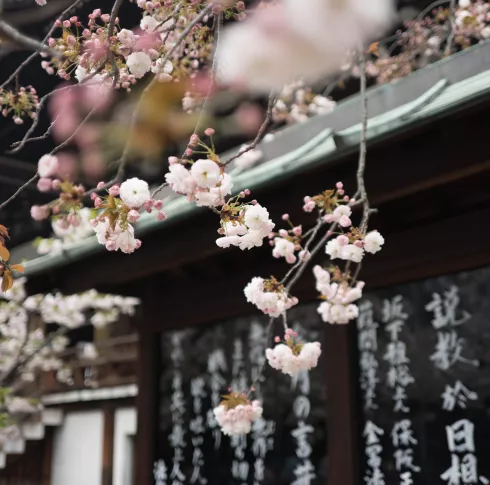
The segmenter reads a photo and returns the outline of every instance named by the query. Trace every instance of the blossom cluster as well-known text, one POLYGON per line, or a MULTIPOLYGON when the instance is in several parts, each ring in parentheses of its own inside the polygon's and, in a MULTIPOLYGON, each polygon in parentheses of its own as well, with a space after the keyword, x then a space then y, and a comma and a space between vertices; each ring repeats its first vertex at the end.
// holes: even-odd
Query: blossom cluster
POLYGON ((59 164, 58 159, 55 155, 47 154, 41 157, 38 163, 38 172, 39 178, 37 186, 41 192, 56 191, 60 192, 58 198, 48 204, 40 206, 36 204, 32 206, 30 212, 33 219, 39 221, 48 218, 51 214, 60 229, 66 229, 70 226, 77 227, 80 225, 82 220, 79 214, 79 210, 82 206, 82 198, 85 192, 85 188, 81 185, 76 185, 69 181, 62 181, 55 177, 59 170, 59 164))
POLYGON ((404 23, 404 30, 397 33, 396 54, 392 54, 393 48, 381 42, 374 44, 370 50, 371 58, 367 64, 367 74, 375 78, 379 84, 390 82, 405 76, 414 71, 473 45, 490 38, 490 4, 482 0, 459 0, 454 10, 454 21, 451 20, 451 14, 449 6, 434 8, 428 16, 404 23))
POLYGON ((247 301, 253 304, 266 315, 276 318, 283 314, 290 308, 298 303, 298 299, 289 295, 284 286, 273 277, 269 279, 264 279, 260 277, 254 277, 245 288, 244 291, 247 301))
MULTIPOLYGON (((95 192, 91 194, 94 205, 100 212, 91 222, 99 244, 105 245, 106 249, 110 251, 120 250, 125 253, 130 254, 141 246, 141 241, 135 238, 133 225, 139 218, 141 208, 150 213, 156 211, 157 219, 162 221, 166 219, 166 215, 163 211, 163 201, 153 199, 150 194, 148 183, 138 178, 132 178, 127 180, 120 185, 116 184, 111 186, 108 190, 108 196, 104 198, 99 196, 95 192)), ((100 181, 97 188, 101 189, 106 185, 100 181)))
POLYGON ((332 324, 345 324, 358 316, 358 307, 353 303, 362 297, 363 282, 357 282, 353 288, 342 277, 338 271, 332 271, 337 278, 332 278, 330 272, 324 269, 321 266, 317 265, 312 269, 316 280, 316 289, 320 292, 321 297, 324 301, 318 306, 318 312, 321 316, 323 321, 332 324))
POLYGON ((26 87, 21 87, 15 91, 0 89, 0 108, 3 116, 6 117, 11 115, 15 124, 24 124, 24 118, 27 117, 34 119, 37 115, 37 110, 39 106, 39 99, 36 91, 31 85, 26 87))
POLYGON ((55 237, 53 238, 37 238, 34 243, 38 253, 42 255, 59 253, 76 242, 93 234, 93 229, 91 223, 91 219, 95 216, 94 211, 88 208, 82 208, 77 212, 79 225, 70 225, 67 227, 62 227, 55 219, 51 224, 55 237))
POLYGON ((224 32, 222 46, 217 53, 218 75, 222 81, 247 87, 257 91, 268 92, 282 89, 284 85, 300 76, 308 83, 317 81, 338 71, 343 61, 346 51, 358 48, 359 44, 365 42, 385 29, 393 19, 393 2, 389 0, 373 0, 369 2, 362 0, 347 0, 340 2, 333 0, 313 0, 308 3, 308 8, 296 0, 287 0, 271 4, 241 24, 235 25, 224 32))
POLYGON ((337 103, 331 99, 320 94, 315 94, 312 89, 305 86, 303 81, 297 81, 297 82, 286 85, 274 105, 272 111, 272 115, 274 122, 292 124, 304 122, 313 116, 332 112, 337 103))
MULTIPOLYGON (((201 207, 218 207, 225 204, 225 197, 231 194, 233 186, 231 176, 225 172, 212 146, 210 147, 203 142, 197 134, 192 134, 184 158, 169 157, 169 171, 165 176, 166 181, 174 192, 187 196, 188 200, 201 207), (188 157, 198 152, 198 148, 205 150, 198 153, 205 153, 206 158, 200 158, 194 161, 188 157)), ((205 129, 205 134, 211 138, 214 133, 212 128, 205 129)))
POLYGON ((302 248, 302 240, 303 230, 301 225, 296 226, 291 223, 288 213, 282 216, 283 220, 289 222, 290 230, 281 229, 276 233, 269 234, 270 244, 274 248, 272 253, 274 258, 279 258, 284 257, 288 264, 293 264, 297 262, 297 260, 304 261, 310 259, 310 254, 308 250, 302 248), (295 252, 299 254, 296 256, 295 252))
POLYGON ((250 432, 252 423, 262 416, 263 408, 258 400, 250 401, 244 393, 233 392, 226 396, 223 396, 224 400, 213 411, 215 417, 222 431, 227 436, 245 434, 250 432))
POLYGON ((25 278, 17 278, 10 289, 1 295, 3 299, 0 303, 0 372, 7 371, 22 356, 32 356, 21 369, 22 380, 32 381, 37 370, 52 370, 63 371, 59 374, 62 379, 68 375, 62 359, 58 356, 66 347, 69 342, 66 336, 60 334, 51 339, 46 346, 47 334, 38 326, 32 329, 29 323, 32 315, 39 315, 45 323, 53 323, 67 329, 75 328, 90 323, 95 326, 104 326, 116 321, 121 314, 134 315, 135 308, 139 303, 139 299, 107 294, 101 294, 94 290, 72 295, 52 294, 27 296, 25 288, 25 278))
POLYGON ((284 340, 282 343, 280 337, 275 337, 275 342, 278 344, 273 348, 266 349, 266 357, 271 367, 291 376, 295 376, 301 371, 309 370, 317 366, 318 360, 321 353, 321 345, 319 342, 307 343, 302 343, 297 340, 298 334, 290 328, 286 328, 284 336, 284 340))

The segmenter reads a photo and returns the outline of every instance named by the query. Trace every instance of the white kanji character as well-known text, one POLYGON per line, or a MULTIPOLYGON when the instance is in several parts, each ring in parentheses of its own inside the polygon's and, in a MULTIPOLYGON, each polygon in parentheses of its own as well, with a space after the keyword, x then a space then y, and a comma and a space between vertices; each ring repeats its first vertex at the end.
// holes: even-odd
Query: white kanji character
POLYGON ((180 464, 179 462, 174 460, 173 466, 172 468, 171 475, 170 475, 173 480, 178 480, 182 482, 186 481, 185 480, 185 476, 182 472, 180 468, 180 464))
POLYGON ((223 349, 216 349, 209 355, 207 364, 209 373, 222 372, 227 372, 227 365, 223 349))
POLYGON ((462 317, 458 319, 456 316, 456 312, 460 301, 458 288, 455 286, 451 286, 450 289, 444 292, 444 301, 439 293, 433 293, 431 302, 430 302, 425 306, 425 310, 433 312, 432 326, 436 329, 438 329, 449 326, 454 326, 459 325, 467 321, 472 316, 465 310, 462 311, 462 317))
POLYGON ((165 483, 167 479, 167 469, 165 464, 163 460, 159 459, 156 463, 155 461, 153 475, 154 475, 155 485, 165 485, 165 483))
POLYGON ((364 479, 366 483, 366 485, 385 485, 384 475, 381 469, 380 468, 376 468, 372 470, 371 474, 368 475, 364 477, 364 479))
POLYGON ((453 411, 456 405, 464 409, 466 408, 467 400, 477 400, 478 396, 476 392, 471 391, 458 380, 453 387, 447 384, 445 390, 441 397, 443 400, 442 409, 449 411, 453 411))
POLYGON ((406 387, 411 384, 415 381, 413 377, 410 373, 410 369, 407 365, 403 364, 395 367, 390 368, 387 373, 387 385, 394 388, 397 384, 403 387, 406 387))
POLYGON ((369 445, 377 443, 379 443, 379 439, 378 436, 382 436, 384 434, 384 430, 375 425, 373 422, 368 420, 365 425, 364 430, 362 435, 366 437, 366 444, 369 445))
POLYGON ((249 470, 249 466, 248 462, 243 462, 233 461, 232 466, 232 474, 234 478, 245 481, 248 479, 249 470))
POLYGON ((413 464, 414 457, 413 456, 413 449, 397 449, 393 455, 395 459, 395 467, 397 471, 401 471, 402 468, 407 468, 419 473, 420 469, 421 468, 413 464))
POLYGON ((461 479, 464 484, 476 484, 478 481, 477 463, 477 459, 472 453, 468 453, 464 455, 461 461, 461 479))
POLYGON ((454 330, 447 332, 437 332, 438 341, 436 345, 435 351, 430 357, 436 367, 442 370, 447 370, 456 362, 461 359, 461 354, 463 347, 464 340, 458 337, 455 331, 454 330))
POLYGON ((265 472, 264 460, 261 458, 257 458, 254 464, 254 485, 257 484, 257 485, 264 480, 265 472))
POLYGON ((377 329, 378 325, 374 322, 371 327, 364 328, 359 330, 358 335, 358 345, 360 350, 369 350, 376 353, 378 347, 377 338, 377 329))
POLYGON ((446 426, 446 432, 448 445, 450 452, 455 452, 459 453, 468 452, 475 452, 474 437, 474 424, 470 421, 466 419, 462 419, 449 426, 446 426))
POLYGON ((296 481, 293 481, 291 485, 310 485, 312 480, 316 478, 315 470, 310 460, 306 460, 301 464, 300 464, 294 469, 294 473, 296 477, 296 481))
POLYGON ((394 403, 395 401, 394 407, 394 411, 397 412, 402 412, 406 413, 409 412, 409 407, 405 406, 404 402, 407 398, 407 396, 405 388, 398 385, 395 389, 395 393, 393 397, 394 403))
POLYGON ((382 446, 379 444, 374 444, 366 447, 365 451, 367 459, 367 465, 373 469, 380 468, 382 461, 381 456, 380 456, 383 450, 382 446))
POLYGON ((408 315, 403 312, 403 299, 402 295, 397 295, 390 300, 386 298, 383 302, 382 317, 382 322, 387 323, 396 319, 400 319, 404 320, 408 318, 408 315))
POLYGON ((394 447, 397 448, 401 446, 404 447, 409 447, 418 443, 416 439, 413 435, 412 422, 408 419, 404 419, 394 423, 392 431, 392 442, 394 447))
POLYGON ((401 482, 400 480, 400 485, 411 485, 413 484, 412 473, 411 471, 407 471, 400 474, 401 482))
POLYGON ((409 360, 406 355, 406 344, 401 341, 394 341, 388 343, 386 353, 382 358, 391 364, 391 365, 396 366, 409 363, 409 360))
POLYGON ((461 479, 460 464, 458 455, 452 454, 451 457, 451 466, 442 474, 440 476, 442 480, 447 482, 447 485, 460 485, 461 479))
POLYGON ((367 300, 362 300, 359 305, 359 315, 357 319, 357 325, 359 330, 373 326, 374 322, 373 317, 373 303, 367 300))
POLYGON ((296 417, 300 419, 303 419, 309 416, 310 412, 310 400, 305 396, 301 395, 297 396, 293 404, 293 411, 296 417))
POLYGON ((291 435, 296 439, 297 443, 296 453, 299 458, 306 458, 310 456, 312 451, 312 447, 308 442, 308 435, 314 432, 313 426, 305 424, 301 419, 298 423, 298 427, 291 432, 291 435))

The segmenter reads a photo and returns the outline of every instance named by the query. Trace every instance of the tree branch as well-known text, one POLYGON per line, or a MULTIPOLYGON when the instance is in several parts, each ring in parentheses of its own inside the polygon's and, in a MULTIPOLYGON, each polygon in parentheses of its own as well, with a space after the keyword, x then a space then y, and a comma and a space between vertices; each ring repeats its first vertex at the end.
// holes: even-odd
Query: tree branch
POLYGON ((58 58, 62 56, 61 52, 53 50, 48 46, 34 39, 23 34, 3 20, 0 20, 0 37, 8 40, 15 44, 28 49, 36 51, 36 53, 40 52, 44 52, 50 55, 50 56, 58 58))

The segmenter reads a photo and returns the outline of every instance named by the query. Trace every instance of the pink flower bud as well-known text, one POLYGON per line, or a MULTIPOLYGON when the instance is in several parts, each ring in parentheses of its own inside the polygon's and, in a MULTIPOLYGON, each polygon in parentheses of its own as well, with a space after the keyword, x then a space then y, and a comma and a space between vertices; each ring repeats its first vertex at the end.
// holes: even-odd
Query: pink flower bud
POLYGON ((99 8, 100 9, 95 9, 92 13, 92 15, 96 18, 101 16, 101 9, 99 8))
POLYGON ((253 205, 257 205, 258 203, 258 201, 254 199, 254 200, 251 201, 252 206, 253 205))
POLYGON ((59 179, 55 179, 53 180, 52 181, 52 188, 53 190, 57 190, 60 186, 61 185, 61 181, 59 179))
POLYGON ((168 159, 170 165, 172 165, 178 163, 179 163, 179 161, 178 157, 172 156, 171 155, 168 159))
POLYGON ((291 298, 293 305, 297 305, 299 301, 297 297, 292 297, 292 300, 291 298))
POLYGON ((47 178, 41 178, 38 180, 37 187, 40 192, 47 192, 51 190, 52 188, 52 183, 51 179, 47 178))
POLYGON ((63 23, 63 27, 68 28, 70 28, 71 24, 69 20, 64 20, 63 23))
POLYGON ((338 189, 342 189, 343 187, 343 183, 339 181, 339 182, 336 183, 336 188, 338 189))
POLYGON ((115 251, 116 249, 116 242, 114 240, 110 240, 106 242, 105 246, 108 251, 115 251))
POLYGON ((101 198, 100 197, 96 197, 95 201, 94 199, 94 204, 95 208, 99 208, 102 204, 103 202, 101 198))
POLYGON ((285 331, 285 333, 289 335, 293 334, 293 330, 291 328, 287 328, 285 331))
POLYGON ((55 26, 57 27, 61 27, 62 25, 61 21, 58 19, 55 21, 55 26))
POLYGON ((349 205, 354 205, 356 204, 356 200, 353 198, 351 198, 349 202, 349 205))
POLYGON ((142 241, 138 239, 136 239, 135 242, 135 248, 138 249, 141 247, 142 243, 142 241))
POLYGON ((343 196, 345 192, 343 192, 345 191, 341 189, 337 191, 338 195, 343 196))
POLYGON ((269 245, 272 247, 276 245, 275 244, 274 241, 270 240, 272 241, 269 241, 269 245))
POLYGON ((344 201, 347 202, 349 201, 349 196, 345 195, 343 198, 344 201))
POLYGON ((160 210, 162 209, 164 204, 162 200, 155 200, 154 203, 154 207, 156 210, 160 210))
POLYGON ((309 196, 305 196, 303 200, 305 204, 311 201, 311 197, 309 196))
POLYGON ((186 156, 191 156, 193 154, 193 150, 191 148, 187 148, 184 153, 185 153, 186 156))
POLYGON ((286 221, 289 220, 289 214, 285 213, 287 214, 283 214, 282 216, 282 220, 286 221))
POLYGON ((92 201, 96 199, 97 198, 97 194, 94 192, 90 194, 90 197, 92 201))
POLYGON ((357 241, 353 244, 357 247, 362 248, 364 245, 363 241, 357 241))
POLYGON ((279 231, 279 235, 284 238, 288 236, 288 232, 284 229, 280 229, 279 231))
POLYGON ((163 221, 167 219, 167 215, 162 211, 158 211, 157 214, 157 220, 159 221, 163 221))
POLYGON ((276 336, 274 340, 277 344, 278 343, 280 342, 280 337, 278 336, 276 336))
POLYGON ((326 223, 332 223, 334 218, 332 214, 328 214, 324 216, 323 219, 326 223))
POLYGON ((96 189, 102 189, 104 187, 105 183, 103 181, 99 181, 101 182, 98 182, 96 187, 98 188, 96 189))
POLYGON ((196 134, 192 134, 190 138, 189 145, 192 146, 196 145, 199 141, 199 136, 196 134))
POLYGON ((247 196, 251 194, 251 191, 249 189, 245 189, 244 191, 247 196))
POLYGON ((348 216, 344 215, 339 219, 339 224, 343 227, 348 227, 352 225, 351 220, 348 216))
POLYGON ((207 128, 204 132, 206 136, 210 137, 214 135, 215 134, 215 130, 212 128, 207 128))
POLYGON ((316 205, 314 201, 312 200, 310 200, 304 204, 303 209, 306 212, 311 212, 314 210, 316 205))
POLYGON ((336 238, 336 239, 339 245, 341 246, 345 246, 349 244, 349 240, 347 236, 343 235, 341 235, 336 238))
POLYGON ((108 189, 109 194, 115 197, 119 195, 120 191, 120 186, 117 184, 116 184, 112 186, 108 189))
POLYGON ((24 123, 24 122, 21 117, 15 116, 13 119, 14 123, 18 125, 20 125, 24 123))
POLYGON ((73 35, 69 35, 67 38, 67 43, 72 47, 76 45, 76 39, 73 35))
POLYGON ((77 16, 73 16, 69 19, 71 23, 76 24, 78 22, 78 18, 77 16))
POLYGON ((49 216, 49 207, 45 205, 41 206, 37 205, 33 205, 30 210, 30 213, 33 220, 39 221, 45 219, 49 216))
POLYGON ((139 212, 133 209, 128 212, 128 214, 127 218, 130 223, 134 223, 138 220, 140 216, 139 212))
POLYGON ((143 205, 144 209, 149 213, 151 213, 153 208, 154 203, 153 199, 148 199, 143 205))
POLYGON ((302 233, 302 226, 300 225, 301 226, 297 226, 292 229, 293 234, 297 236, 300 236, 302 233))
MULTIPOLYGON (((49 47, 54 47, 56 44, 56 40, 54 38, 50 38, 49 37, 48 42, 49 47)), ((42 61, 45 62, 47 63, 47 61, 42 61)))
POLYGON ((291 335, 286 334, 285 337, 284 337, 286 341, 289 341, 291 337, 289 336, 291 335))

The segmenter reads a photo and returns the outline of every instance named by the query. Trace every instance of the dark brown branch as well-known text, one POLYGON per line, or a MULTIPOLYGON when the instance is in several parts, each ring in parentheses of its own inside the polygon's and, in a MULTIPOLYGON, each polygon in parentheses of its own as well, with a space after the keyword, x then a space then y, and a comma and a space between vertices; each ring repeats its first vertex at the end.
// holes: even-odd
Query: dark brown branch
MULTIPOLYGON (((53 24, 41 43, 43 46, 48 41, 56 27, 56 23, 64 18, 70 11, 74 9, 85 0, 77 0, 64 10, 53 24)), ((21 70, 33 60, 39 54, 39 50, 34 51, 28 58, 24 60, 2 85, 0 85, 0 88, 3 88, 11 82, 19 74, 21 70)))
POLYGON ((34 39, 23 34, 13 27, 4 21, 0 20, 0 37, 13 43, 19 46, 27 48, 27 49, 36 51, 36 53, 40 52, 44 52, 52 56, 58 58, 63 55, 58 51, 53 50, 48 46, 34 39))
POLYGON ((276 102, 276 97, 272 91, 269 96, 269 100, 265 119, 260 128, 255 138, 252 143, 242 150, 239 151, 239 153, 229 158, 223 165, 224 167, 241 156, 246 153, 256 148, 258 144, 262 141, 268 130, 272 122, 272 111, 274 106, 276 102))

